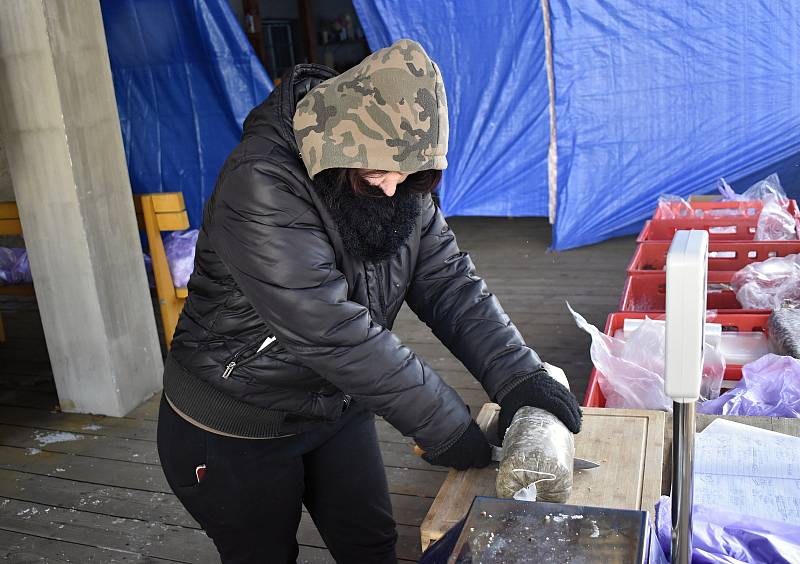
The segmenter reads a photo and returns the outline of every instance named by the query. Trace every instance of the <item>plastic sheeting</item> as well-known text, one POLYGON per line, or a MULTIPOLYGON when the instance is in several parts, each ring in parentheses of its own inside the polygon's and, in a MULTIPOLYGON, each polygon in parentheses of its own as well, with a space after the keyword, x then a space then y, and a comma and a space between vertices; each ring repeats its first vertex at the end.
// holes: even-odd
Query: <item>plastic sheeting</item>
POLYGON ((697 409, 699 413, 716 415, 754 416, 793 418, 800 417, 800 360, 791 357, 769 354, 743 367, 743 376, 737 386, 714 400, 700 404, 697 409))
POLYGON ((724 176, 738 190, 776 170, 791 197, 800 187, 796 182, 800 150, 800 68, 796 26, 786 23, 800 20, 800 3, 784 0, 756 0, 745 2, 726 0, 584 0, 578 9, 570 0, 550 0, 553 40, 558 142, 558 196, 553 248, 559 250, 594 243, 613 236, 635 233, 652 213, 661 192, 683 196, 712 190, 717 177, 724 176))
MULTIPOLYGON (((709 564, 788 563, 800 561, 800 527, 789 523, 758 519, 742 514, 729 513, 694 503, 692 515, 693 533, 691 563, 696 564, 709 564)), ((658 539, 664 552, 669 555, 671 551, 671 497, 663 496, 657 502, 655 520, 658 539)))
POLYGON ((442 209, 446 215, 543 216, 548 214, 547 155, 549 139, 548 91, 544 61, 545 55, 543 20, 539 1, 505 0, 501 2, 487 2, 480 0, 442 0, 435 2, 419 0, 353 0, 371 49, 376 50, 406 36, 420 42, 441 69, 447 93, 450 120, 449 163, 440 191, 442 209))
POLYGON ((242 131, 242 124, 249 110, 265 98, 273 86, 254 53, 227 0, 102 0, 101 5, 124 144, 132 187, 135 193, 180 191, 184 194, 191 225, 197 227, 201 220, 203 202, 212 192, 217 175, 226 157, 238 142, 242 131))

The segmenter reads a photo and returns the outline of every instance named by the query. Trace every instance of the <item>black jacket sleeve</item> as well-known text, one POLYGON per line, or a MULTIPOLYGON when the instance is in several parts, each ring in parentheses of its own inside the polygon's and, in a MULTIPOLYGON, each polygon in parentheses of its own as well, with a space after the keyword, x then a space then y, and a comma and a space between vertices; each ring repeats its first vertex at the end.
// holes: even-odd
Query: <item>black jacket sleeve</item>
POLYGON ((479 381, 491 399, 499 403, 510 389, 544 369, 542 362, 536 353, 526 345, 523 338, 504 311, 496 297, 489 292, 485 283, 477 274, 468 254, 459 250, 455 236, 432 199, 428 198, 423 213, 423 231, 414 279, 406 299, 408 304, 421 320, 428 325, 436 336, 465 366, 479 381))
POLYGON ((410 436, 427 452, 434 453, 444 449, 461 435, 471 420, 467 409, 458 394, 443 382, 435 372, 409 349, 391 331, 373 322, 367 307, 347 299, 348 287, 343 273, 337 269, 334 252, 315 207, 301 189, 296 189, 276 165, 259 161, 242 164, 224 173, 206 221, 211 244, 230 270, 234 280, 284 347, 301 362, 384 418, 406 436, 410 436))

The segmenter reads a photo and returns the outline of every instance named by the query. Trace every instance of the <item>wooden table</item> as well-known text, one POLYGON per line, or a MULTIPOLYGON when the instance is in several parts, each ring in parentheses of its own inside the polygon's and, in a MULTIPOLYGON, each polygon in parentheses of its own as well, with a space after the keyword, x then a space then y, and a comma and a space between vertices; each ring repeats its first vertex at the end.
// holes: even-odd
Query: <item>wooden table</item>
MULTIPOLYGON (((584 419, 582 432, 576 436, 576 456, 600 462, 600 468, 575 473, 573 489, 568 503, 612 508, 653 510, 659 495, 670 495, 670 451, 672 443, 672 415, 656 411, 592 408, 583 408, 584 419)), ((432 542, 439 538, 466 515, 475 496, 482 495, 495 496, 495 482, 497 465, 493 464, 489 468, 468 470, 463 472, 452 470, 440 489, 420 528, 423 551, 432 542)), ((725 416, 721 418, 800 437, 800 419, 725 416)), ((477 417, 477 422, 490 438, 497 437, 496 424, 499 408, 496 404, 486 403, 477 417)), ((698 415, 696 428, 699 433, 719 416, 698 415)))
MULTIPOLYGON (((576 437, 576 456, 601 463, 599 468, 575 472, 573 487, 569 502, 573 504, 626 509, 652 509, 661 493, 661 478, 664 448, 665 413, 655 411, 584 408, 583 429, 576 437)), ((420 528, 421 539, 423 550, 432 542, 440 538, 466 515, 475 496, 495 496, 496 463, 486 468, 463 471, 451 471, 439 491, 420 528)), ((477 422, 490 438, 497 436, 496 421, 499 411, 499 405, 486 403, 477 417, 477 422)))

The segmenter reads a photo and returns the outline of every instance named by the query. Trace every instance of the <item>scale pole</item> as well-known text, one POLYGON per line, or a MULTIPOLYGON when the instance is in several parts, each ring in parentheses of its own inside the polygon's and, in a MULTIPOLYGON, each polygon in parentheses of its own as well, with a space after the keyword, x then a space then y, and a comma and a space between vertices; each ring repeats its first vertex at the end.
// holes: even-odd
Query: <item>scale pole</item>
POLYGON ((690 564, 692 551, 692 519, 694 450, 696 401, 691 401, 686 403, 673 402, 672 482, 672 511, 671 562, 675 564, 690 564))
POLYGON ((696 230, 679 230, 675 234, 667 254, 666 269, 666 327, 664 392, 673 402, 672 485, 671 562, 678 564, 690 564, 692 557, 692 545, 693 473, 696 405, 700 397, 705 337, 709 232, 696 230))

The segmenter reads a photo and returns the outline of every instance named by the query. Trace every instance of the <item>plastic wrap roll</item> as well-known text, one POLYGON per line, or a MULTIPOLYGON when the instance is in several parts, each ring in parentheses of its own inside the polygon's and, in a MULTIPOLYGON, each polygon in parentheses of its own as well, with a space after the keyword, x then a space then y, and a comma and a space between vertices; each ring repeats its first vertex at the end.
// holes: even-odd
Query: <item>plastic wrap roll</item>
MULTIPOLYGON (((505 498, 514 497, 520 490, 535 491, 535 500, 565 504, 569 497, 573 481, 573 462, 575 453, 574 436, 555 416, 543 410, 532 407, 521 407, 515 415, 503 441, 503 454, 496 481, 497 496, 505 498)), ((523 498, 530 499, 530 494, 523 498)))

